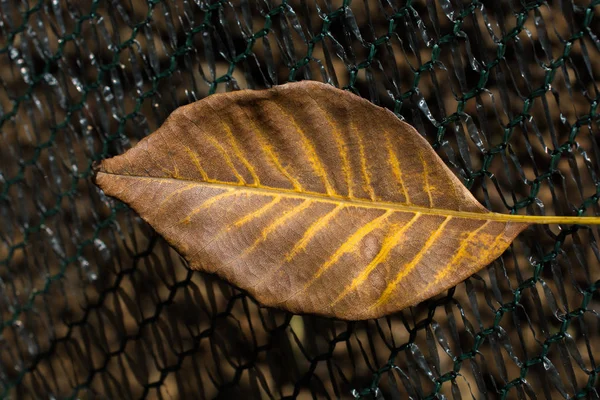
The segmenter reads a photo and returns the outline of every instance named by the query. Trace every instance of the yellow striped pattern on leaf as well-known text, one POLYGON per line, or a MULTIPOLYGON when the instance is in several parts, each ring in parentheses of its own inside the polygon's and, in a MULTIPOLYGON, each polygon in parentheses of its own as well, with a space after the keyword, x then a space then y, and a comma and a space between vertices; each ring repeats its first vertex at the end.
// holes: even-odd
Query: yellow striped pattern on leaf
POLYGON ((122 155, 104 161, 97 167, 96 182, 106 193, 127 203, 197 269, 217 274, 248 292, 264 305, 282 308, 297 313, 312 313, 351 320, 379 317, 409 307, 459 283, 497 258, 528 224, 484 209, 469 193, 414 128, 399 120, 390 112, 351 94, 317 82, 291 83, 263 91, 243 91, 215 95, 176 110, 159 129, 122 155))

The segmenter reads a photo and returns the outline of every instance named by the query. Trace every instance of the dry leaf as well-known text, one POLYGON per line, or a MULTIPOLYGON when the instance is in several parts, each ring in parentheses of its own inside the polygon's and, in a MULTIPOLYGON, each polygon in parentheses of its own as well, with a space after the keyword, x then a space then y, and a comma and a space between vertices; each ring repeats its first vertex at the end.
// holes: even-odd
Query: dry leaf
MULTIPOLYGON (((106 194, 126 202, 187 259, 191 268, 216 273, 254 296, 262 304, 299 313, 311 313, 351 320, 375 318, 412 306, 459 283, 497 258, 530 222, 541 222, 534 217, 494 214, 482 207, 415 130, 388 111, 352 94, 315 81, 288 84, 264 91, 243 91, 214 95, 176 110, 160 128, 124 154, 102 162, 97 169, 96 182, 106 194)), ((553 222, 573 222, 564 218, 553 222)))

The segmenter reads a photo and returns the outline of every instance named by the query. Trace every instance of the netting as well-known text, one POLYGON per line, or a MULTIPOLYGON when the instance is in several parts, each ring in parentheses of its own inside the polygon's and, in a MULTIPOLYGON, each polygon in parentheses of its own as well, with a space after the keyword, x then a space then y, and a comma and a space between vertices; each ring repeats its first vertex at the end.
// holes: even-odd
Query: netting
POLYGON ((129 208, 103 195, 90 181, 92 162, 121 153, 158 127, 175 108, 219 91, 262 88, 295 80, 320 80, 351 91, 393 111, 418 129, 484 205, 495 212, 568 215, 600 215, 600 169, 598 76, 600 72, 599 1, 535 1, 241 0, 229 1, 179 0, 52 0, 6 0, 0 1, 0 331, 0 398, 347 398, 599 398, 600 280, 598 229, 586 226, 545 226, 529 228, 499 260, 443 295, 387 318, 353 323, 290 314, 262 307, 246 294, 211 275, 190 271, 180 257, 129 208))

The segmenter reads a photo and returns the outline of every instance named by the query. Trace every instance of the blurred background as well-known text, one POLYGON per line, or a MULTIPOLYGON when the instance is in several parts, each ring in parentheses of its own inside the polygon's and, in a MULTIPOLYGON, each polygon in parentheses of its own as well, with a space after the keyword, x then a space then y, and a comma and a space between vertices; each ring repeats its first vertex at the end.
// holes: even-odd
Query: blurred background
POLYGON ((91 181, 91 163, 123 152, 157 128, 174 109, 217 92, 264 88, 294 80, 313 79, 346 89, 389 109, 416 128, 480 201, 494 212, 544 215, 599 215, 600 183, 599 111, 600 41, 600 0, 517 1, 393 0, 0 0, 0 398, 23 399, 345 398, 390 399, 598 399, 600 386, 600 271, 597 226, 534 226, 522 234, 499 260, 441 296, 386 318, 350 323, 262 308, 250 297, 213 276, 188 270, 184 261, 133 212, 123 204, 105 196, 91 181))

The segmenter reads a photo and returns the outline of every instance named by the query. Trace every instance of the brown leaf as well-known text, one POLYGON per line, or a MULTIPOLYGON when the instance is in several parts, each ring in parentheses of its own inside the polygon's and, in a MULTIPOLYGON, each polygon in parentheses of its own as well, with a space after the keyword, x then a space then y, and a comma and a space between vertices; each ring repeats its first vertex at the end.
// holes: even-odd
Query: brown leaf
POLYGON ((264 91, 243 91, 214 95, 176 110, 160 128, 124 154, 101 162, 95 180, 105 193, 127 203, 189 261, 191 268, 212 272, 248 291, 262 304, 299 313, 311 313, 351 320, 375 318, 412 306, 455 285, 496 259, 533 218, 495 214, 482 207, 415 130, 388 111, 350 93, 314 81, 288 84, 264 91))

